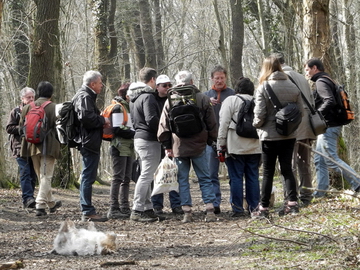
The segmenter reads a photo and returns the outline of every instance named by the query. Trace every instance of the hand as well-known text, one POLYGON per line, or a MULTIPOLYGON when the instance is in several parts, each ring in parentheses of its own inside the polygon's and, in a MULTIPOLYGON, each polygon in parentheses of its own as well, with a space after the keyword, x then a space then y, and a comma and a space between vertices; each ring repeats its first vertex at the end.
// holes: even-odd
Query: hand
POLYGON ((165 155, 169 157, 174 157, 172 149, 165 149, 165 155))
POLYGON ((210 102, 213 106, 218 104, 221 103, 217 98, 211 97, 210 100, 210 102))

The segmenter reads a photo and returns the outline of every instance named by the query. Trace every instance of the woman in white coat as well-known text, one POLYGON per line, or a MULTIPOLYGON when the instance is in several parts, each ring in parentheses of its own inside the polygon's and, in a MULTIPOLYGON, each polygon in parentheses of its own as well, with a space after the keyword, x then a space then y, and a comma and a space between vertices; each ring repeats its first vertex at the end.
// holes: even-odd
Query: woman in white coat
POLYGON ((227 166, 230 180, 230 201, 232 208, 232 217, 242 217, 246 215, 245 210, 252 211, 258 206, 260 197, 259 178, 259 166, 261 158, 261 151, 259 139, 253 138, 247 138, 239 136, 236 132, 236 123, 239 110, 245 105, 245 101, 241 99, 252 100, 254 92, 254 84, 247 78, 240 78, 237 82, 234 90, 236 95, 227 97, 223 102, 219 115, 218 147, 227 152, 225 161, 227 166), (244 177, 245 181, 246 200, 248 207, 244 209, 243 204, 244 193, 243 188, 244 177))

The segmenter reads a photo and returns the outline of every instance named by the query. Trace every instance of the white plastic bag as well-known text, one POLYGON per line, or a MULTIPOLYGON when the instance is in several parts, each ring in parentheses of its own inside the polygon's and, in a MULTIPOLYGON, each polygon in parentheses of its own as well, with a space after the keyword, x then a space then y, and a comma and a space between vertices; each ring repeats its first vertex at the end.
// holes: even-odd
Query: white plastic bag
POLYGON ((154 174, 154 187, 151 196, 158 194, 165 193, 169 192, 173 190, 178 192, 179 188, 178 186, 177 175, 178 169, 176 164, 174 160, 172 160, 167 156, 165 156, 162 160, 154 174))

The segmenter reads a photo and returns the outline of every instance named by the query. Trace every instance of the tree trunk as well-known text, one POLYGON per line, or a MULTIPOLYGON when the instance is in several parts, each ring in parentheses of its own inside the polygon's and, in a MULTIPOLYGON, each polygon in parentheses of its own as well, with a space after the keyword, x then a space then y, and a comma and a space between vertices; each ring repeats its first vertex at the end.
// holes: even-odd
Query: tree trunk
POLYGON ((28 38, 29 29, 29 25, 26 19, 25 9, 26 11, 28 1, 21 0, 17 1, 10 1, 9 4, 12 20, 12 30, 14 34, 13 40, 14 44, 15 54, 15 63, 14 70, 15 84, 17 89, 21 89, 26 86, 27 79, 29 74, 30 58, 30 52, 28 38))
POLYGON ((148 0, 138 0, 140 12, 140 22, 143 41, 144 45, 145 53, 146 60, 145 58, 145 66, 151 67, 157 69, 158 69, 158 67, 156 61, 156 51, 155 44, 152 27, 151 10, 151 8, 148 0))
POLYGON ((232 33, 232 37, 230 47, 231 56, 230 57, 230 70, 229 74, 232 81, 232 86, 234 86, 238 78, 243 77, 242 62, 243 49, 244 37, 244 25, 243 21, 242 0, 230 0, 231 7, 232 33))
POLYGON ((332 72, 330 61, 330 43, 331 41, 330 36, 329 13, 329 0, 303 0, 304 18, 304 34, 303 43, 304 53, 305 59, 309 59, 313 57, 317 57, 323 60, 326 71, 331 74, 332 72))
POLYGON ((221 18, 218 7, 218 2, 217 0, 213 0, 213 4, 217 22, 219 30, 218 49, 219 49, 222 61, 221 65, 227 69, 228 71, 229 69, 229 67, 227 59, 226 52, 225 42, 223 25, 222 24, 223 18, 221 18))
POLYGON ((62 64, 59 38, 60 38, 58 25, 60 6, 60 0, 54 0, 50 1, 46 0, 34 0, 37 7, 37 11, 35 24, 34 35, 31 51, 31 62, 28 86, 29 86, 35 89, 40 81, 49 81, 54 87, 55 91, 52 100, 57 102, 60 91, 63 91, 62 76, 62 64))
POLYGON ((160 0, 153 0, 155 15, 155 38, 156 52, 157 52, 156 56, 156 60, 159 74, 164 73, 166 73, 166 70, 164 62, 164 50, 162 40, 162 33, 163 33, 162 29, 162 25, 161 20, 162 22, 161 11, 161 7, 159 1, 160 0))

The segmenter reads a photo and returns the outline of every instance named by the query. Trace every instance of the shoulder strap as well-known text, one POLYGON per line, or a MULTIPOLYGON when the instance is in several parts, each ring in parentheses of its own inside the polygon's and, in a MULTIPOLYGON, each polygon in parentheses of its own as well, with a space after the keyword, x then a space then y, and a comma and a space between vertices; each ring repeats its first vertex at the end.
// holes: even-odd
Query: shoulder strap
POLYGON ((266 81, 264 84, 264 88, 265 90, 268 94, 270 98, 270 100, 276 110, 279 111, 282 107, 280 102, 277 97, 273 91, 273 90, 268 82, 266 81))
POLYGON ((41 105, 42 108, 44 108, 49 104, 52 102, 49 100, 47 101, 46 101, 42 104, 41 105))
POLYGON ((326 78, 330 80, 332 82, 333 82, 334 85, 336 86, 338 83, 334 81, 336 80, 334 80, 328 76, 324 75, 321 77, 319 78, 326 78))
MULTIPOLYGON (((239 95, 238 94, 234 95, 239 98, 245 103, 245 99, 239 95)), ((236 124, 238 123, 233 119, 233 118, 232 116, 231 120, 236 124)))
POLYGON ((291 76, 288 75, 289 79, 294 83, 299 90, 303 99, 310 110, 311 112, 311 114, 315 114, 315 111, 313 107, 309 102, 301 90, 291 76))

